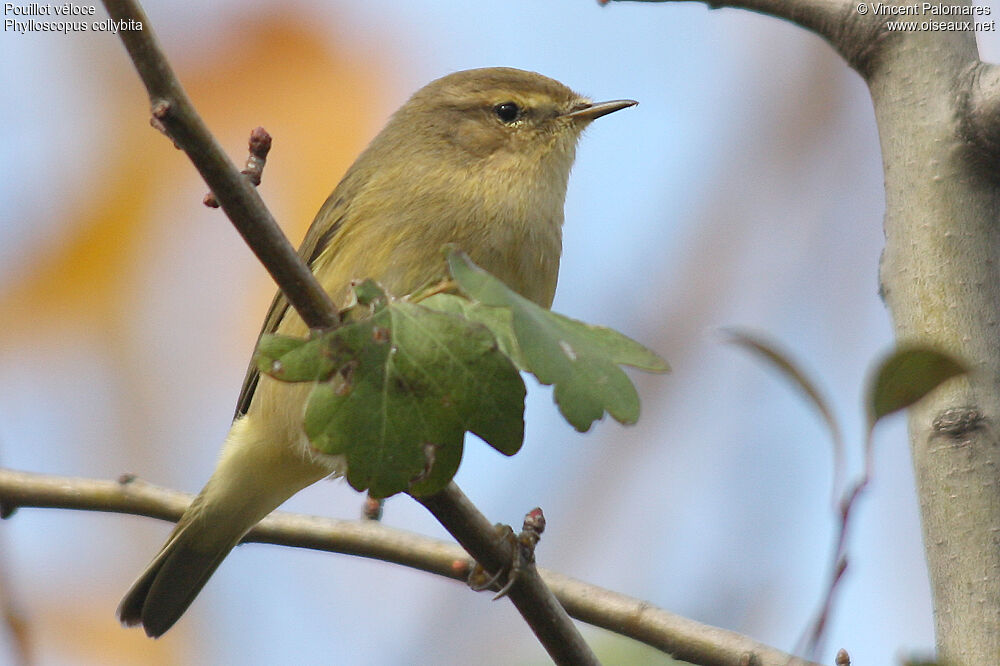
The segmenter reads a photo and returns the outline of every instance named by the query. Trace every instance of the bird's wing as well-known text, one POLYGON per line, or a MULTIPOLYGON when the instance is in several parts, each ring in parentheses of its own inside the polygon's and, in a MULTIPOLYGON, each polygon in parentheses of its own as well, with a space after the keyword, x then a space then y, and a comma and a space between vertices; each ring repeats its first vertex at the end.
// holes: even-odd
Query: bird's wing
MULTIPOLYGON (((313 268, 314 263, 329 245, 340 229, 348 207, 345 202, 346 198, 340 194, 342 188, 338 187, 322 206, 307 233, 298 251, 309 267, 313 268)), ((279 289, 271 303, 255 345, 258 344, 261 336, 275 332, 289 309, 289 301, 279 289)), ((259 378, 259 373, 252 358, 245 377, 237 404, 234 419, 246 414, 252 401, 259 378)))

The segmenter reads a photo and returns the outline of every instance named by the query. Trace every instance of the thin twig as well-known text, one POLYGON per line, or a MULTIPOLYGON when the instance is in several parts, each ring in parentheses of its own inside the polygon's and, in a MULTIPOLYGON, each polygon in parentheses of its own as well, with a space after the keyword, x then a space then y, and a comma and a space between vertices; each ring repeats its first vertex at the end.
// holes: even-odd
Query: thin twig
MULTIPOLYGON (((635 639, 686 661, 707 666, 729 666, 743 662, 760 666, 817 666, 736 633, 702 624, 670 613, 648 603, 541 568, 538 572, 570 615, 583 622, 635 639)), ((398 564, 459 581, 465 581, 474 565, 462 547, 389 527, 371 520, 347 521, 276 511, 264 519, 245 536, 244 541, 299 547, 365 557, 398 564)), ((110 512, 144 516, 169 521, 178 521, 193 496, 158 487, 128 476, 115 481, 49 476, 0 468, 0 505, 9 517, 18 508, 51 508, 110 512)))
POLYGON ((557 648, 548 653, 557 664, 578 665, 599 664, 598 660, 574 626, 566 611, 542 580, 533 562, 523 562, 518 559, 518 544, 516 538, 504 538, 505 533, 513 537, 509 528, 499 530, 490 524, 453 482, 444 489, 431 496, 417 498, 435 517, 487 571, 496 572, 509 568, 516 560, 518 573, 506 593, 542 643, 557 648))
POLYGON ((864 468, 861 476, 845 489, 837 506, 838 522, 832 557, 830 578, 815 618, 799 640, 799 645, 805 654, 815 656, 822 648, 826 630, 833 613, 833 606, 838 589, 848 568, 849 556, 847 545, 847 536, 852 523, 851 519, 860 498, 869 485, 874 472, 874 453, 873 432, 870 428, 866 436, 864 468))
POLYGON ((310 328, 330 328, 338 323, 337 311, 328 295, 315 279, 275 221, 254 188, 237 169, 215 140, 194 108, 163 54, 148 19, 139 5, 131 0, 104 0, 104 5, 112 19, 129 24, 141 23, 142 30, 123 30, 118 32, 148 92, 156 125, 173 140, 175 144, 187 154, 214 194, 223 210, 285 294, 289 301, 310 328))
MULTIPOLYGON (((241 172, 254 187, 258 187, 262 180, 263 170, 266 164, 266 159, 272 145, 272 136, 262 127, 258 127, 251 131, 248 143, 248 156, 244 168, 241 172)), ((220 208, 214 193, 210 192, 202 199, 205 206, 213 208, 220 208)))

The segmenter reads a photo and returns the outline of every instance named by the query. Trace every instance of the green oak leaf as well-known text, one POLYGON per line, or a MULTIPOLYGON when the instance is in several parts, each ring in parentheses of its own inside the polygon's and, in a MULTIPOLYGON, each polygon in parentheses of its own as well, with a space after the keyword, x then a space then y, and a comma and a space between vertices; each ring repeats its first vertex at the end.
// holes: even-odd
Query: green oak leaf
POLYGON ((639 397, 633 385, 618 365, 628 365, 652 372, 667 372, 668 364, 646 347, 611 329, 594 326, 554 313, 521 296, 475 264, 462 252, 451 248, 447 257, 451 274, 463 291, 485 311, 491 308, 509 309, 511 334, 506 331, 505 314, 467 315, 490 327, 500 344, 512 349, 507 353, 542 383, 555 385, 554 398, 564 418, 580 432, 585 431, 606 412, 623 424, 635 424, 639 415, 639 397))
POLYGON ((264 335, 259 342, 254 357, 254 362, 259 372, 270 376, 281 381, 292 382, 318 381, 328 379, 336 370, 336 365, 327 348, 327 342, 319 339, 308 340, 295 337, 276 335, 264 335))
POLYGON ((371 280, 355 286, 360 308, 370 308, 371 314, 306 341, 279 336, 264 336, 256 359, 259 370, 286 381, 317 381, 305 408, 304 429, 314 447, 323 453, 346 456, 346 480, 358 491, 367 489, 373 497, 384 497, 404 490, 416 495, 436 493, 452 479, 461 461, 465 431, 472 432, 506 455, 517 453, 523 440, 524 385, 515 366, 499 349, 489 329, 460 317, 389 297, 371 280))
POLYGON ((439 293, 421 301, 421 305, 433 309, 454 314, 483 325, 492 332, 501 351, 511 359, 519 369, 528 371, 527 364, 522 355, 515 336, 512 323, 512 311, 508 308, 486 306, 463 297, 445 293, 439 293))

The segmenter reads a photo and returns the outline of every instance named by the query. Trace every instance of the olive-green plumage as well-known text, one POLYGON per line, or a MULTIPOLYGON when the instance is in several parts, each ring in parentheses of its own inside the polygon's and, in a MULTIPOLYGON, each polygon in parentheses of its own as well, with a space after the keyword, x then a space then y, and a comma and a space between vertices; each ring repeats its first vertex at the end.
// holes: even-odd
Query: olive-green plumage
MULTIPOLYGON (((456 72, 426 85, 399 109, 352 166, 319 211, 300 248, 300 254, 336 302, 343 302, 352 279, 373 277, 392 294, 403 295, 446 273, 441 246, 454 242, 477 263, 529 299, 548 308, 554 295, 561 249, 561 229, 567 182, 580 132, 593 119, 635 103, 627 100, 594 104, 558 82, 535 73, 505 67, 456 72)), ((234 420, 214 474, 175 527, 165 545, 122 600, 117 613, 125 625, 142 625, 149 636, 160 636, 178 620, 222 560, 252 526, 296 492, 327 475, 343 473, 341 458, 315 453, 302 432, 302 418, 309 385, 280 383, 250 369, 245 382, 234 420)), ((266 318, 262 332, 306 336, 306 327, 279 292, 266 318)))

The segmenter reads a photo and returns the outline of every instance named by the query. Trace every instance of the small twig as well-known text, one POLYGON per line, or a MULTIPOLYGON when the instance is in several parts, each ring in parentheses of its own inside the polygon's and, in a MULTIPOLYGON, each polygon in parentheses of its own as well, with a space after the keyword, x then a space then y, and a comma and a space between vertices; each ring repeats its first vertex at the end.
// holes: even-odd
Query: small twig
POLYGON ((365 520, 380 521, 382 518, 384 506, 384 499, 378 499, 367 496, 363 504, 362 511, 362 518, 365 520))
POLYGON ((822 646, 825 634, 833 609, 836 594, 848 566, 847 537, 853 511, 859 499, 870 483, 874 469, 873 432, 869 429, 865 446, 864 468, 860 477, 851 486, 846 489, 837 507, 838 519, 837 534, 834 543, 830 580, 815 619, 805 631, 799 641, 799 645, 804 653, 814 658, 822 646))
POLYGON ((518 573, 507 594, 556 663, 574 665, 600 664, 597 658, 579 633, 566 611, 542 580, 532 561, 521 562, 516 539, 503 538, 452 482, 443 490, 433 495, 415 498, 422 504, 457 538, 462 546, 488 571, 498 571, 510 568, 515 561, 519 563, 518 573))
MULTIPOLYGON (((249 140, 249 152, 245 167, 241 172, 255 188, 261 184, 263 170, 266 163, 266 158, 271 148, 272 138, 263 127, 256 127, 251 133, 249 140)), ((220 207, 214 193, 210 192, 203 199, 203 204, 214 209, 220 207)))
POLYGON ((542 510, 536 507, 526 514, 520 535, 515 536, 512 529, 506 525, 495 526, 498 538, 508 541, 516 549, 513 561, 491 574, 478 562, 469 575, 468 581, 470 588, 477 592, 489 589, 497 589, 494 601, 506 596, 519 575, 524 563, 534 561, 534 551, 545 528, 545 519, 542 510), (507 580, 503 587, 498 584, 505 576, 507 580))
POLYGON ((210 133, 190 101, 167 61, 144 12, 134 0, 104 0, 104 5, 111 18, 129 25, 141 24, 142 30, 123 30, 118 33, 130 56, 148 92, 155 126, 169 137, 187 154, 218 200, 220 206, 283 291, 291 304, 309 327, 316 329, 330 328, 338 323, 337 311, 328 294, 324 291, 283 233, 253 187, 229 159, 210 133))

